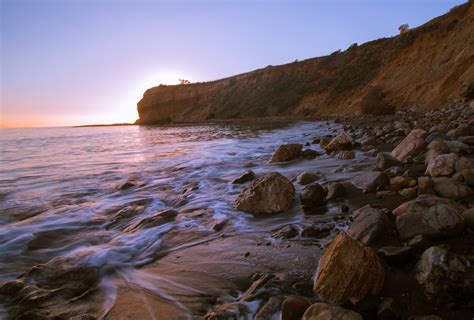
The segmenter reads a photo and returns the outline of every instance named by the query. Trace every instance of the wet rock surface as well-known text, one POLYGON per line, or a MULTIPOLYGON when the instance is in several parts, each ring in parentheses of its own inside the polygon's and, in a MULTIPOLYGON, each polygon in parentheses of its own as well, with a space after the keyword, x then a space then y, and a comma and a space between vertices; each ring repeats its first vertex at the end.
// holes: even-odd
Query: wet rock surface
POLYGON ((278 173, 270 173, 262 176, 247 187, 241 191, 235 203, 237 209, 246 212, 258 214, 271 214, 283 212, 289 209, 292 205, 295 192, 295 188, 289 179, 278 173))
POLYGON ((301 154, 303 145, 299 144, 284 144, 286 145, 281 145, 274 153, 271 158, 269 162, 271 163, 276 162, 284 162, 293 160, 297 158, 301 154))

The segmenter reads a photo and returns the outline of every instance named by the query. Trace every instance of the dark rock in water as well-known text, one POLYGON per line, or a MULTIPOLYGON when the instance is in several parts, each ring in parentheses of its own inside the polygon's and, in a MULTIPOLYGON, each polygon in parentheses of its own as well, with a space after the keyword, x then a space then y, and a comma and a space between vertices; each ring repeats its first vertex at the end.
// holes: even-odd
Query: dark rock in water
POLYGON ((353 212, 353 216, 354 220, 350 226, 348 230, 348 234, 355 239, 360 241, 364 244, 367 245, 372 243, 379 239, 381 235, 385 234, 388 232, 390 225, 388 218, 383 210, 372 208, 369 204, 353 212))
POLYGON ((333 151, 350 150, 353 146, 353 139, 349 136, 345 134, 341 134, 333 138, 324 148, 328 153, 335 152, 333 151))
POLYGON ((270 173, 264 175, 253 182, 242 190, 237 198, 235 203, 237 210, 257 214, 270 214, 283 212, 289 210, 293 204, 295 189, 291 181, 284 176, 278 173, 270 173))
POLYGON ((253 171, 249 171, 245 173, 244 174, 237 178, 232 181, 232 184, 241 184, 254 180, 256 177, 255 173, 253 171))
POLYGON ((128 232, 135 232, 136 230, 155 227, 169 222, 173 221, 175 217, 180 213, 174 210, 165 210, 156 213, 149 217, 147 217, 136 223, 128 227, 123 231, 128 232))
POLYGON ((425 293, 429 299, 443 299, 445 303, 458 298, 469 300, 473 295, 472 288, 474 284, 474 265, 470 262, 468 258, 454 253, 441 246, 435 246, 427 249, 422 255, 416 267, 416 281, 425 288, 425 293))
POLYGON ((377 251, 378 255, 384 259, 388 264, 395 265, 403 265, 412 257, 413 248, 409 246, 393 247, 395 246, 387 246, 381 248, 377 251))
POLYGON ((326 196, 326 192, 322 186, 316 183, 316 184, 309 185, 305 187, 303 191, 301 192, 300 197, 302 204, 307 205, 316 205, 320 204, 324 202, 326 196))
POLYGON ((464 229, 464 221, 462 214, 464 207, 452 201, 434 196, 430 195, 420 195, 416 200, 404 203, 391 212, 395 215, 400 238, 403 240, 407 240, 415 236, 420 235, 435 237, 455 235, 464 229))
POLYGON ((306 149, 301 152, 301 155, 303 158, 312 159, 319 156, 321 154, 318 151, 309 149, 306 149))
POLYGON ((223 220, 219 220, 214 222, 212 225, 212 229, 217 232, 222 230, 225 226, 227 224, 228 220, 224 219, 223 220))
POLYGON ((375 162, 375 167, 380 170, 384 170, 393 167, 400 166, 401 164, 399 161, 390 155, 382 152, 380 152, 376 155, 375 162))
POLYGON ((320 147, 323 148, 324 148, 331 142, 332 138, 333 137, 329 137, 325 136, 327 137, 321 137, 319 141, 320 147))
POLYGON ((321 298, 332 303, 339 303, 351 299, 360 300, 369 295, 377 295, 382 288, 384 282, 385 274, 384 269, 375 251, 371 248, 365 247, 358 241, 353 239, 345 233, 342 232, 331 241, 320 259, 313 289, 321 298), (351 282, 346 280, 351 278, 351 282))
POLYGON ((14 295, 21 290, 24 286, 24 282, 20 279, 16 279, 5 283, 4 284, 0 284, 0 295, 5 295, 10 296, 14 295))
POLYGON ((436 192, 440 197, 456 200, 464 198, 472 195, 473 191, 470 187, 463 183, 457 180, 451 178, 445 177, 438 177, 433 179, 435 193, 436 192))
POLYGON ((281 306, 281 320, 300 320, 306 310, 311 304, 307 298, 299 296, 288 296, 283 302, 281 306))
POLYGON ((277 239, 289 239, 298 236, 299 232, 297 228, 295 226, 291 225, 287 225, 272 233, 272 236, 277 239))
POLYGON ((277 149, 273 154, 269 162, 271 163, 278 162, 284 162, 293 160, 300 156, 302 149, 303 146, 300 144, 285 144, 277 148, 277 149))
POLYGON ((331 200, 339 197, 344 196, 346 191, 344 186, 340 183, 336 182, 332 182, 327 185, 327 193, 326 200, 331 200))
POLYGON ((306 185, 311 183, 319 179, 319 176, 317 174, 306 172, 305 172, 298 174, 298 176, 296 178, 297 182, 302 185, 306 185))
POLYGON ((199 189, 199 182, 190 182, 192 183, 187 183, 183 185, 181 192, 181 194, 186 196, 193 192, 194 191, 199 189))
POLYGON ((121 185, 120 185, 118 189, 124 191, 122 190, 127 190, 136 186, 135 183, 131 182, 132 181, 128 181, 126 182, 121 185))
POLYGON ((330 233, 334 228, 334 224, 329 224, 325 225, 312 225, 308 227, 304 228, 301 235, 304 237, 311 238, 322 238, 328 236, 330 233))
POLYGON ((385 298, 379 307, 377 313, 377 319, 380 320, 396 320, 400 319, 401 313, 399 306, 393 298, 385 298))
POLYGON ((355 153, 351 150, 341 150, 339 151, 335 151, 331 153, 331 156, 338 159, 351 159, 355 158, 355 153))
POLYGON ((352 320, 363 320, 362 316, 356 312, 348 310, 336 305, 330 305, 322 302, 318 302, 310 306, 305 312, 301 320, 322 320, 329 319, 352 320))
POLYGON ((352 182, 357 188, 361 189, 365 192, 373 192, 378 190, 384 187, 389 184, 389 177, 383 172, 373 171, 365 172, 354 178, 352 182))

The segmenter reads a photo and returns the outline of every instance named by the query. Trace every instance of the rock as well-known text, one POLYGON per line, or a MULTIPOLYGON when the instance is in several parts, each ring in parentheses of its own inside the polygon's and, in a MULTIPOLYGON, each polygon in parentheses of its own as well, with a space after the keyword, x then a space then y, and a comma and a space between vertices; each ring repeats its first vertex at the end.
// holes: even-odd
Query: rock
POLYGON ((385 298, 381 304, 380 305, 377 312, 377 319, 380 320, 395 320, 400 319, 401 312, 399 307, 398 305, 393 298, 385 298))
POLYGON ((377 251, 378 255, 384 259, 388 263, 392 265, 404 265, 411 256, 412 254, 413 248, 410 246, 394 247, 396 246, 386 246, 381 248, 377 251))
POLYGON ((464 170, 474 170, 474 160, 473 158, 461 157, 460 158, 455 165, 455 169, 457 172, 461 172, 464 170))
POLYGON ((321 137, 319 141, 320 147, 324 149, 332 140, 332 138, 330 137, 321 137))
POLYGON ((345 150, 349 150, 352 148, 353 144, 353 139, 349 136, 345 134, 342 134, 335 137, 323 148, 329 153, 336 151, 345 150))
POLYGON ((393 157, 400 161, 405 161, 412 158, 416 156, 423 151, 425 146, 425 142, 424 138, 426 135, 426 131, 421 129, 413 129, 408 135, 392 152, 393 157))
POLYGON ((418 186, 421 188, 432 188, 434 184, 431 178, 426 176, 420 176, 422 177, 418 177, 418 186))
POLYGON ((419 187, 413 187, 411 188, 407 188, 399 190, 398 192, 402 197, 407 198, 415 198, 418 194, 419 187))
POLYGON ((474 129, 470 128, 468 125, 461 124, 463 125, 459 125, 457 128, 450 130, 446 133, 446 136, 450 138, 457 138, 461 136, 468 136, 474 134, 474 129))
POLYGON ((303 191, 301 192, 300 197, 302 204, 307 205, 316 205, 320 204, 324 201, 326 196, 326 192, 322 186, 318 184, 313 184, 305 187, 303 191))
POLYGON ((136 223, 128 227, 123 231, 128 232, 133 232, 139 229, 150 228, 158 226, 173 221, 175 217, 180 213, 174 210, 165 210, 156 213, 149 217, 147 217, 136 223))
POLYGON ((465 298, 472 294, 472 285, 474 285, 474 267, 466 257, 454 253, 441 246, 434 246, 425 250, 417 264, 415 277, 418 283, 424 287, 425 293, 429 299, 437 298, 444 299, 443 304, 458 297, 465 298))
POLYGON ((353 239, 345 233, 341 232, 332 240, 319 261, 318 269, 314 283, 313 290, 324 300, 333 303, 337 303, 345 301, 349 299, 359 301, 368 295, 377 295, 383 286, 385 274, 381 263, 373 248, 365 247, 358 241, 353 239))
POLYGON ((332 320, 330 319, 339 320, 363 320, 363 317, 359 314, 353 311, 345 309, 341 307, 324 303, 319 302, 310 306, 306 311, 301 319, 302 320, 332 320))
POLYGON ((410 317, 409 320, 444 320, 440 317, 435 315, 424 315, 422 316, 418 316, 410 317))
POLYGON ((272 236, 276 239, 289 239, 294 237, 298 235, 299 233, 298 229, 295 226, 291 225, 287 225, 272 233, 272 236))
POLYGON ((432 150, 437 154, 445 154, 450 152, 449 146, 443 141, 441 140, 436 140, 431 142, 430 142, 427 148, 428 150, 432 150))
POLYGON ((247 172, 232 181, 232 184, 241 184, 254 180, 256 177, 255 173, 252 171, 247 171, 247 172))
POLYGON ((465 223, 467 228, 474 230, 474 207, 466 210, 462 213, 465 223))
POLYGON ((235 203, 237 210, 257 214, 270 214, 282 212, 289 210, 293 203, 295 189, 291 181, 281 174, 275 172, 266 174, 254 181, 242 190, 238 196, 235 203))
POLYGON ((375 160, 375 164, 376 168, 380 170, 384 170, 393 167, 399 166, 401 163, 390 155, 382 152, 379 152, 376 156, 375 160))
POLYGON ((354 178, 352 182, 357 188, 361 189, 365 192, 373 192, 378 190, 389 184, 389 177, 383 172, 373 171, 365 172, 354 178))
POLYGON ((449 176, 454 172, 454 168, 455 164, 459 159, 458 155, 453 153, 448 154, 444 154, 432 157, 429 162, 425 174, 426 174, 432 177, 445 176, 449 176))
POLYGON ((436 193, 441 197, 456 200, 464 198, 470 195, 474 192, 465 184, 457 180, 445 177, 438 177, 433 179, 434 186, 433 187, 436 193))
POLYGON ((118 189, 124 191, 122 190, 127 190, 136 186, 135 183, 131 182, 132 181, 128 181, 124 183, 118 187, 118 189))
POLYGON ((362 148, 366 148, 377 145, 378 143, 376 138, 374 137, 364 137, 360 142, 360 144, 362 148))
POLYGON ((465 144, 460 141, 455 140, 453 141, 445 141, 449 148, 449 152, 451 153, 462 154, 467 154, 471 153, 471 149, 470 146, 465 144))
POLYGON ((328 236, 335 226, 332 224, 323 225, 317 224, 319 225, 312 225, 308 227, 304 228, 301 234, 302 237, 311 238, 322 238, 328 236))
POLYGON ((376 192, 376 197, 377 199, 390 197, 397 196, 397 192, 390 190, 384 190, 376 192))
POLYGON ((470 169, 465 169, 461 172, 462 174, 462 176, 465 183, 470 186, 474 186, 474 170, 470 169))
POLYGON ((460 137, 457 139, 461 142, 465 144, 472 145, 474 144, 474 136, 472 135, 470 136, 466 136, 460 137))
POLYGON ((388 218, 383 211, 378 209, 372 208, 369 204, 353 212, 353 216, 354 220, 351 224, 347 232, 353 238, 360 241, 364 244, 367 245, 372 243, 379 239, 381 235, 387 233, 389 226, 389 222, 388 218))
POLYGON ((442 236, 450 236, 455 235, 463 229, 464 225, 464 221, 462 214, 464 207, 452 201, 434 196, 430 195, 420 195, 417 199, 404 203, 392 211, 396 218, 397 227, 401 240, 407 240, 418 235, 422 235, 435 237, 442 236))
POLYGON ((390 190, 399 190, 403 188, 412 187, 417 185, 417 180, 416 180, 412 178, 408 178, 401 176, 395 176, 397 177, 390 178, 390 190))
POLYGON ((303 158, 312 159, 319 156, 321 154, 318 151, 309 149, 306 149, 301 152, 301 155, 303 158))
POLYGON ((281 320, 300 320, 306 310, 310 307, 311 303, 307 298, 299 296, 288 296, 283 302, 281 306, 281 320))
POLYGON ((269 162, 271 163, 278 162, 283 162, 290 161, 296 159, 301 153, 303 145, 299 144, 286 144, 278 147, 276 151, 273 154, 269 162))
POLYGON ((336 182, 332 182, 327 185, 327 193, 326 200, 331 200, 344 195, 345 193, 345 187, 340 183, 336 182))
POLYGON ((217 232, 222 230, 228 222, 228 220, 224 219, 220 220, 218 220, 213 223, 211 227, 213 230, 217 232))
POLYGON ((313 173, 305 172, 301 173, 296 177, 297 182, 302 185, 306 185, 311 183, 319 179, 319 176, 313 173))
POLYGON ((355 153, 351 150, 339 150, 341 151, 336 151, 331 153, 331 156, 335 157, 333 158, 344 159, 351 159, 355 158, 355 153))

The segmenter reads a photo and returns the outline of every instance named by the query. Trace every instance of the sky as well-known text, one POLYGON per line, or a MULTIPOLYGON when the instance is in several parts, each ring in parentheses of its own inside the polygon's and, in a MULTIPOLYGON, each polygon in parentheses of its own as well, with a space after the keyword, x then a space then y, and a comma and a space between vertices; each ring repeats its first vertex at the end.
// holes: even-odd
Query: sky
POLYGON ((52 0, 0 0, 1 24, 0 60, 1 64, 1 86, 0 127, 64 126, 85 124, 131 122, 138 118, 136 105, 146 89, 161 84, 177 84, 179 79, 187 79, 192 82, 213 80, 271 65, 276 65, 328 54, 356 42, 360 44, 374 39, 396 35, 400 24, 408 23, 412 28, 446 12, 454 6, 466 2, 449 0, 258 0, 52 0))

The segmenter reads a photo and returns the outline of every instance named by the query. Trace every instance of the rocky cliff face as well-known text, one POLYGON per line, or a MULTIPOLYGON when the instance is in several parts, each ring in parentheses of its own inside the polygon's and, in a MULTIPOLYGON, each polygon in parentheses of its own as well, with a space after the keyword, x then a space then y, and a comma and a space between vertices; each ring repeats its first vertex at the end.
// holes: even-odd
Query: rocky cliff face
POLYGON ((283 116, 314 117, 324 115, 354 114, 385 109, 387 105, 398 111, 415 105, 421 110, 435 109, 464 99, 469 90, 474 91, 474 4, 470 2, 452 9, 449 13, 434 19, 424 25, 392 38, 385 38, 359 45, 353 45, 344 52, 336 52, 330 55, 279 66, 272 66, 235 76, 211 82, 169 86, 159 86, 147 90, 138 104, 139 124, 197 121, 212 119, 251 118, 283 116))

